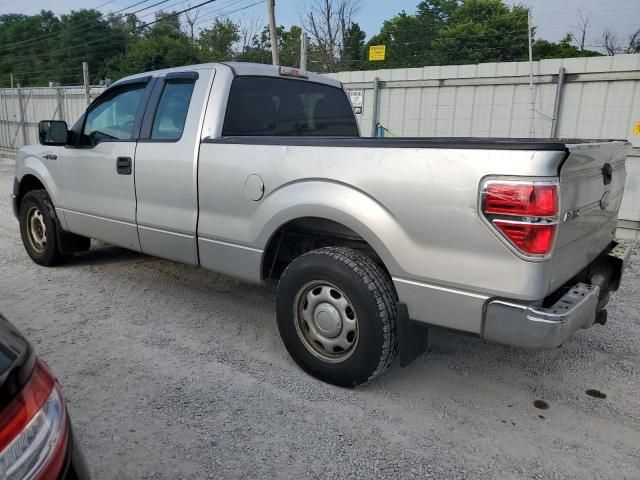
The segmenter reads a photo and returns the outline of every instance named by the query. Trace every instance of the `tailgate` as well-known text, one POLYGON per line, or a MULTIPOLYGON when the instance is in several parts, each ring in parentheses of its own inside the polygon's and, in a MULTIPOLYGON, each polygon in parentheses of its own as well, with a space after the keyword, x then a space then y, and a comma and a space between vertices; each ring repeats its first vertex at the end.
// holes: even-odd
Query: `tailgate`
POLYGON ((555 290, 595 259, 613 240, 617 224, 617 216, 622 200, 626 176, 625 160, 631 145, 623 141, 567 144, 569 154, 560 171, 560 219, 552 262, 552 272, 550 282, 550 291, 555 290))

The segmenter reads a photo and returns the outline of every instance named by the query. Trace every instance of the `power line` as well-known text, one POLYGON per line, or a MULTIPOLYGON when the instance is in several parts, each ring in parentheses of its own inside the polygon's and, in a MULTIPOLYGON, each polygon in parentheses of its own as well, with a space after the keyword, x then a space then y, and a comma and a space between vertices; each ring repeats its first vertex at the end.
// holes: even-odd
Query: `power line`
MULTIPOLYGON (((223 9, 216 10, 214 14, 208 14, 204 17, 198 19, 193 25, 199 25, 208 21, 214 18, 219 18, 217 17, 229 15, 248 9, 265 2, 267 0, 260 0, 253 3, 244 6, 234 10, 218 13, 223 9)), ((235 3, 227 5, 227 7, 240 3, 240 1, 236 1, 235 3)))

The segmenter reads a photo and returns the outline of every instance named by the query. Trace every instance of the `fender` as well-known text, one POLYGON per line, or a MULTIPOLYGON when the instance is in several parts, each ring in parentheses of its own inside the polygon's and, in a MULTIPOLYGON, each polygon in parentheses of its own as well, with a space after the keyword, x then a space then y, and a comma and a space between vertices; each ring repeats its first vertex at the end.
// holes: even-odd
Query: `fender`
MULTIPOLYGON (((20 184, 26 175, 32 175, 44 186, 56 209, 62 227, 66 229, 66 223, 57 208, 61 207, 61 186, 56 182, 49 165, 44 163, 41 156, 46 153, 49 149, 40 145, 31 145, 21 148, 18 152, 16 162, 16 172, 15 177, 20 184)), ((48 160, 48 162, 55 163, 55 167, 58 167, 58 160, 48 160)))
POLYGON ((337 181, 322 179, 306 179, 285 184, 267 195, 256 212, 252 224, 255 229, 255 246, 264 251, 270 240, 285 223, 304 217, 316 217, 334 221, 351 229, 365 240, 376 252, 392 275, 402 270, 386 245, 411 242, 406 233, 389 211, 372 197, 352 186, 337 181), (393 242, 389 241, 393 236, 393 242))

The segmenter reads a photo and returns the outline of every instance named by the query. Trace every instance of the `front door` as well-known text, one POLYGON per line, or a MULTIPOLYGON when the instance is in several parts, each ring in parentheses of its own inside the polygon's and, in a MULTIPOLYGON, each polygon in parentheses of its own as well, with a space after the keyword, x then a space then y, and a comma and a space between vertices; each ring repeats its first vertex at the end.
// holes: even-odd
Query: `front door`
POLYGON ((146 109, 137 149, 136 167, 137 221, 141 248, 143 253, 189 264, 198 264, 196 236, 197 210, 196 170, 200 139, 200 131, 209 93, 212 72, 207 70, 198 71, 172 72, 158 78, 146 109))
POLYGON ((136 223, 136 201, 134 175, 136 149, 141 120, 147 95, 146 90, 151 87, 146 80, 113 86, 92 104, 85 115, 84 122, 76 145, 65 148, 62 152, 61 164, 62 182, 61 209, 69 231, 140 252, 136 223))

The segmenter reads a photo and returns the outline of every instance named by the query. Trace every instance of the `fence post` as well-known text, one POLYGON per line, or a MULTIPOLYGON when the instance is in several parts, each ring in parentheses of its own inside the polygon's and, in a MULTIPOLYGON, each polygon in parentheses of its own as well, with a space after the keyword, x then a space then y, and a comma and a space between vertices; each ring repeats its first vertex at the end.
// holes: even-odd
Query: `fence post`
POLYGON ((20 127, 22 131, 23 146, 28 144, 27 133, 26 129, 24 105, 21 86, 18 83, 17 93, 18 97, 18 101, 20 113, 20 127))
POLYGON ((379 99, 380 81, 378 77, 374 78, 373 102, 372 111, 372 115, 371 136, 376 138, 377 134, 378 115, 379 109, 379 99))
POLYGON ((303 31, 300 38, 301 47, 300 62, 300 70, 307 70, 308 54, 308 37, 307 33, 303 31))
POLYGON ((566 71, 564 67, 560 67, 558 75, 558 79, 555 99, 554 106, 554 110, 551 129, 551 138, 558 138, 559 121, 562 104, 563 95, 565 80, 565 73, 566 71))
POLYGON ((58 105, 57 109, 58 113, 58 118, 59 120, 63 120, 65 119, 64 115, 63 104, 63 100, 61 88, 57 88, 56 91, 57 101, 58 105))
POLYGON ((83 79, 85 92, 85 97, 86 105, 88 106, 91 102, 90 93, 89 72, 88 67, 88 63, 86 62, 82 62, 83 75, 83 79))

